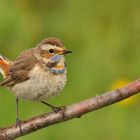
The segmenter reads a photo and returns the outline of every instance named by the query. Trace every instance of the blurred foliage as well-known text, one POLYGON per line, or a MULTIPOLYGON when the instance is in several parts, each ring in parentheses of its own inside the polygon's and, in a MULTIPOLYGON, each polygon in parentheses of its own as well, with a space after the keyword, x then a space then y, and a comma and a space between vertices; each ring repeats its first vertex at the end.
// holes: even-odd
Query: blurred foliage
MULTIPOLYGON (((134 104, 138 102, 139 100, 138 96, 132 96, 119 102, 119 105, 125 106, 129 106, 134 104)), ((130 81, 126 79, 121 78, 121 79, 116 80, 115 83, 114 83, 111 85, 111 89, 115 89, 120 88, 130 83, 130 81)))
MULTIPOLYGON (((68 76, 68 82, 66 87, 60 96, 52 99, 49 102, 56 105, 67 105, 107 91, 120 79, 124 78, 130 81, 139 78, 140 66, 139 68, 140 59, 139 55, 140 49, 140 0, 97 0, 99 1, 93 0, 41 0, 40 1, 34 0, 12 0, 0 0, 0 53, 9 58, 14 60, 19 53, 23 50, 33 47, 44 38, 51 36, 55 36, 61 38, 68 49, 73 51, 72 55, 67 56, 68 76)), ((18 139, 21 140, 48 140, 64 140, 62 139, 71 140, 75 139, 86 140, 90 140, 94 139, 103 140, 133 140, 131 139, 139 140, 140 136, 139 130, 140 130, 139 120, 140 116, 139 107, 139 99, 135 103, 128 106, 113 105, 87 115, 81 118, 70 121, 50 127, 18 139)), ((0 88, 0 126, 6 126, 15 123, 15 98, 6 88, 0 88)), ((49 111, 48 107, 36 102, 24 101, 20 100, 20 115, 23 120, 49 111)))

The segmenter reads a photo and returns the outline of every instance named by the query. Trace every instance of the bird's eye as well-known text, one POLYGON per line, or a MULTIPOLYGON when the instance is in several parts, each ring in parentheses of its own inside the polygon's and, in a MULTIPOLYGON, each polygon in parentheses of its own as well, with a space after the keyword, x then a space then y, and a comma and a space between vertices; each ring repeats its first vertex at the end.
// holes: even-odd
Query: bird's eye
POLYGON ((54 53, 54 49, 49 49, 49 53, 52 53, 50 54, 54 53))

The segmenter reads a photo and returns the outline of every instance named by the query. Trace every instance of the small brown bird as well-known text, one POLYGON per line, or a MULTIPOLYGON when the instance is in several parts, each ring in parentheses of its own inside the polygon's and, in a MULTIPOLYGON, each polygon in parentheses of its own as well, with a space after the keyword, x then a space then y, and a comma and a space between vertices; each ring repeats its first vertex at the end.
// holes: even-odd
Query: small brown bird
POLYGON ((4 57, 0 55, 0 71, 4 78, 4 80, 0 85, 8 87, 13 94, 14 94, 16 98, 17 112, 17 116, 16 120, 17 124, 19 123, 18 110, 18 102, 19 98, 22 98, 28 100, 38 101, 43 103, 51 107, 53 109, 58 110, 61 108, 53 106, 47 103, 48 99, 60 93, 64 87, 66 83, 66 73, 65 54, 70 53, 71 53, 71 51, 67 51, 62 42, 62 41, 56 38, 52 37, 52 38, 45 39, 38 44, 35 48, 32 48, 21 53, 18 58, 14 61, 11 61, 4 57))

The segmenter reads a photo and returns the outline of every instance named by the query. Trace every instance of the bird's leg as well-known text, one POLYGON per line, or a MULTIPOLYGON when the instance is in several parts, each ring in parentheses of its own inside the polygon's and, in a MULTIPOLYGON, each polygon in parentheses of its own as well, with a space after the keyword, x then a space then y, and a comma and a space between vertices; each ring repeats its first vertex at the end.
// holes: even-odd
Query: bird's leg
POLYGON ((46 102, 42 101, 40 102, 48 106, 53 110, 56 108, 57 108, 57 107, 50 104, 46 102))
POLYGON ((16 127, 20 126, 19 127, 20 129, 20 133, 23 134, 21 127, 21 123, 23 122, 19 119, 19 110, 18 106, 19 100, 20 99, 16 98, 16 127))
POLYGON ((19 118, 19 107, 18 106, 19 100, 20 99, 16 98, 16 126, 20 126, 21 122, 21 120, 19 118))
POLYGON ((40 102, 50 107, 53 111, 57 113, 60 112, 62 113, 63 117, 64 119, 65 117, 65 113, 66 107, 64 106, 59 106, 61 107, 54 106, 46 102, 42 101, 40 102))

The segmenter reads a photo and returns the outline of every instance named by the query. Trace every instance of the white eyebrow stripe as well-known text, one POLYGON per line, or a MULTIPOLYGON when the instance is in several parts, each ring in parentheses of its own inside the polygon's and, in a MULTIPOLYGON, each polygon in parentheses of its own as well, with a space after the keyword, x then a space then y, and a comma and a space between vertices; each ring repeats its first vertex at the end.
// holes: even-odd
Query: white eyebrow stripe
POLYGON ((54 49, 58 47, 55 45, 48 44, 46 45, 41 46, 41 49, 44 50, 54 49))

